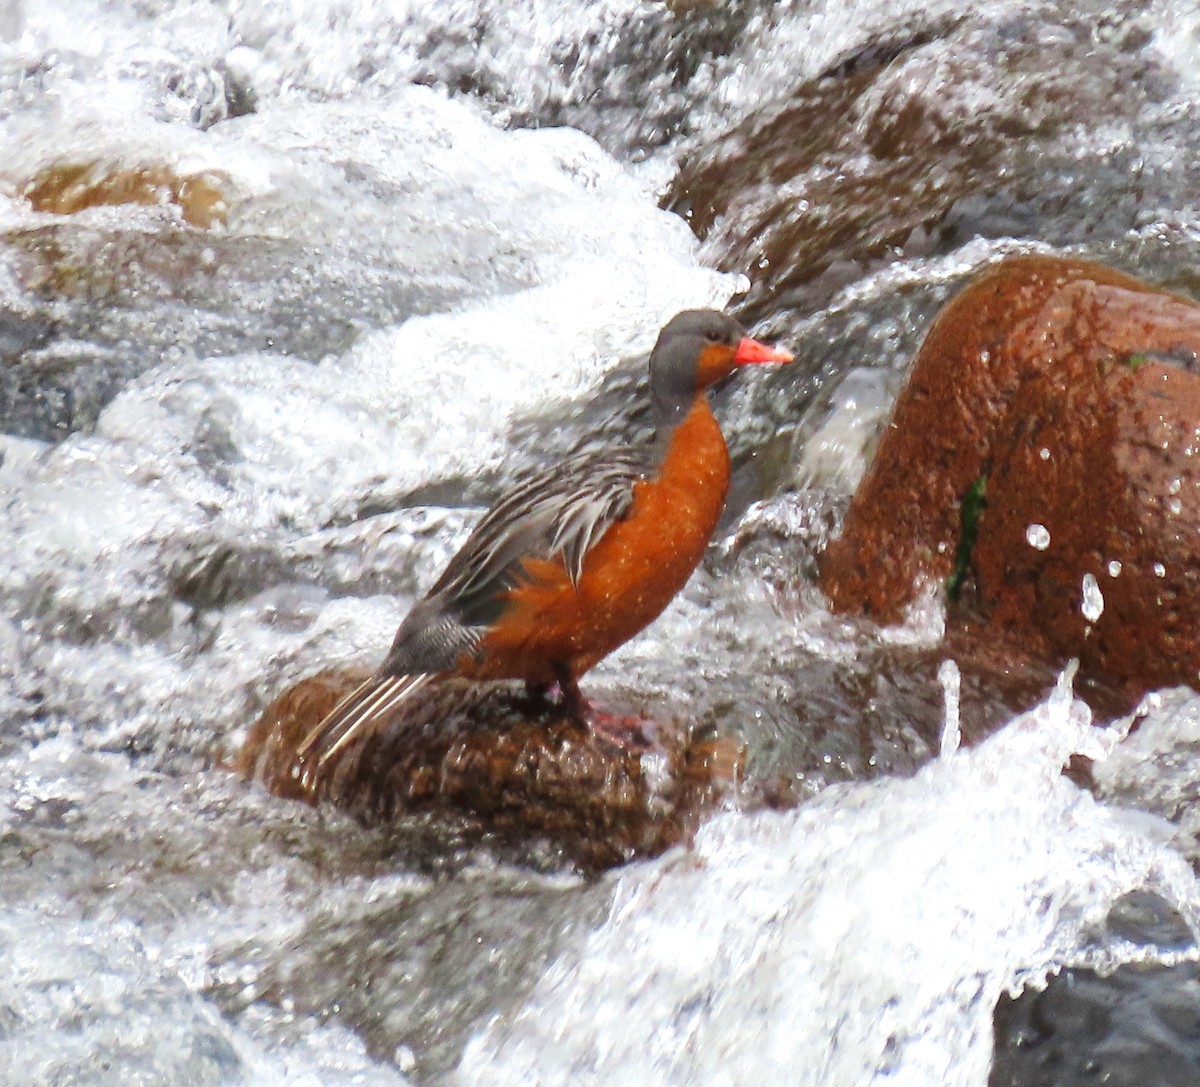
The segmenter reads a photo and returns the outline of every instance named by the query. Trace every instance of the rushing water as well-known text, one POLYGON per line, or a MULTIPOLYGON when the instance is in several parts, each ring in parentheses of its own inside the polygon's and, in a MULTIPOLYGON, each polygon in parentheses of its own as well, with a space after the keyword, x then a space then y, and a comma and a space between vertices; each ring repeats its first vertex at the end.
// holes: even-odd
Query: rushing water
MULTIPOLYGON (((974 268, 1001 253, 1047 246, 1108 261, 1180 290, 1194 289, 1200 191, 1200 15, 1181 4, 857 3, 438 0, 11 0, 0 12, 0 597, 0 1079, 15 1084, 689 1083, 954 1084, 1076 1082, 992 1058, 996 1004, 1071 967, 1081 979, 1134 960, 1187 993, 1199 910, 1195 760, 1200 703, 1189 691, 1156 695, 1130 737, 1127 720, 1101 730, 1067 685, 948 669, 936 601, 891 632, 829 616, 812 583, 813 556, 840 515, 930 316, 974 268), (755 375, 717 398, 737 467, 728 520, 704 568, 659 623, 596 670, 588 686, 628 694, 743 739, 749 752, 747 801, 711 818, 688 847, 585 880, 546 843, 494 848, 448 820, 409 819, 378 830, 267 796, 222 769, 257 713, 283 686, 326 665, 377 661, 405 607, 469 529, 473 511, 518 471, 589 442, 646 437, 637 384, 657 327, 680 307, 727 304, 798 353, 793 368, 755 375), (122 169, 144 200, 36 211, 40 181, 69 175, 95 192, 122 169), (1060 771, 1073 754, 1096 760, 1089 790, 1060 771), (1127 922, 1147 902, 1179 923, 1127 922)), ((1097 1070, 1140 1083, 1169 1066, 1199 1078, 1195 1025, 1151 983, 1149 1006, 1091 1031, 1097 1070)))

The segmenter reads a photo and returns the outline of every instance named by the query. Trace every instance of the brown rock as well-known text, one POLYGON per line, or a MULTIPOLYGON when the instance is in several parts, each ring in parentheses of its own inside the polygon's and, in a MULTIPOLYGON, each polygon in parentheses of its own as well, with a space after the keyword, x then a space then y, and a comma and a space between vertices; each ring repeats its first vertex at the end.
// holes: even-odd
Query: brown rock
POLYGON ((301 741, 342 696, 366 676, 362 673, 326 673, 301 681, 274 701, 253 727, 235 763, 239 772, 262 782, 274 795, 334 806, 372 824, 403 813, 440 812, 471 817, 483 831, 527 837, 540 834, 557 843, 575 862, 599 868, 664 850, 690 834, 702 816, 741 777, 743 753, 730 739, 695 740, 680 721, 641 722, 652 733, 647 744, 623 748, 601 739, 562 716, 556 704, 522 695, 518 686, 449 679, 429 686, 401 705, 392 721, 373 735, 347 747, 306 782, 296 753, 301 741))
POLYGON ((1085 665, 1144 686, 1195 681, 1200 659, 1200 615, 1195 581, 1200 559, 1196 494, 1200 376, 1170 363, 1200 356, 1200 306, 1094 264, 1043 257, 1022 257, 1001 262, 967 287, 944 308, 926 337, 877 454, 848 511, 841 539, 830 545, 821 562, 821 585, 836 609, 866 613, 885 623, 896 620, 924 581, 943 582, 951 575, 962 534, 962 503, 973 483, 987 476, 986 498, 974 551, 979 602, 989 627, 1016 636, 1033 651, 1056 657, 1080 656, 1085 665), (1081 611, 1083 575, 1092 574, 1105 604, 1101 619, 1090 623, 1081 611), (1052 542, 1044 552, 1028 543, 1029 526, 1044 525, 1052 542), (1114 561, 1122 565, 1116 579, 1107 572, 1114 561))
POLYGON ((837 610, 863 612, 883 622, 896 621, 923 581, 944 582, 951 573, 960 536, 962 498, 974 482, 991 470, 1003 422, 1021 385, 1044 372, 1143 353, 1200 350, 1200 310, 1192 302, 1152 288, 1120 273, 1087 262, 1044 257, 1021 257, 999 262, 959 293, 941 311, 923 343, 873 461, 852 502, 839 540, 830 544, 821 563, 821 586, 837 610))
POLYGON ((111 167, 98 163, 58 164, 44 168, 23 186, 23 193, 37 211, 63 215, 74 214, 86 208, 107 205, 138 204, 152 206, 170 203, 178 206, 185 221, 194 226, 207 229, 218 223, 225 224, 228 210, 224 179, 212 173, 179 176, 165 166, 111 167))
POLYGON ((1014 402, 1013 414, 1020 423, 1009 447, 998 452, 975 553, 979 597, 992 625, 1034 640, 1031 647, 1052 658, 1080 657, 1084 669, 1135 682, 1142 688, 1183 682, 1196 686, 1200 673, 1200 374, 1134 356, 1132 361, 1075 367, 1028 382, 1014 402), (1044 549, 1029 544, 1029 526, 1042 525, 1050 539, 1044 549), (1095 580, 1085 607, 1084 577, 1095 580))
POLYGON ((1063 145, 1079 151, 1072 130, 1134 116, 1162 92, 1142 52, 1098 41, 1092 23, 1084 17, 1055 19, 1055 64, 1047 67, 1043 49, 1005 23, 964 7, 938 16, 899 20, 796 87, 786 105, 752 112, 741 124, 697 145, 685 158, 664 200, 667 207, 685 216, 720 268, 749 275, 750 289, 737 306, 748 325, 777 318, 784 307, 807 318, 843 286, 904 254, 948 253, 970 237, 1062 231, 1064 243, 1077 239, 1100 210, 1090 211, 1082 192, 1129 199, 1128 169, 1106 180, 1106 162, 1063 161, 1063 145), (988 101, 986 110, 967 107, 970 99, 988 101), (1064 217, 1060 207, 1069 201, 1077 215, 1064 217), (1060 178, 1074 171, 1069 189, 1060 178))

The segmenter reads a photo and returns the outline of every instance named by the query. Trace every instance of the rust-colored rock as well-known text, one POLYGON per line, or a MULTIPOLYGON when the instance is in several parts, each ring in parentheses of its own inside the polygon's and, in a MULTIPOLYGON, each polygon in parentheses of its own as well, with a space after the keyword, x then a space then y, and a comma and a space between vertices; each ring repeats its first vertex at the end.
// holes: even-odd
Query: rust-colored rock
POLYGON ((1009 448, 998 451, 974 556, 979 596, 991 624, 1033 640, 1032 648, 1052 657, 1079 656, 1085 669, 1150 687, 1200 680, 1200 374, 1135 356, 1130 360, 1070 367, 1027 383, 1013 403, 1017 423, 1009 448), (1045 528, 1038 545, 1030 544, 1030 525, 1045 528), (1091 578, 1085 601, 1084 578, 1091 578))
POLYGON ((897 620, 923 580, 944 581, 952 571, 961 525, 961 499, 975 480, 989 472, 1004 432, 1002 425, 1021 386, 1044 372, 1153 352, 1200 351, 1200 310, 1190 301, 1158 291, 1120 273, 1087 262, 1023 256, 999 263, 963 290, 942 310, 924 341, 874 459, 848 511, 841 538, 829 546, 821 564, 822 588, 838 610, 863 612, 885 622, 897 620))
POLYGON ((1085 665, 1143 686, 1196 680, 1200 649, 1200 599, 1195 592, 1200 556, 1197 453, 1200 448, 1200 376, 1183 367, 1200 355, 1200 305, 1087 262, 1024 256, 1002 262, 973 282, 943 309, 923 344, 888 430, 848 512, 841 539, 830 544, 821 563, 822 587, 836 608, 894 622, 924 582, 944 583, 952 571, 961 536, 963 498, 975 482, 986 476, 986 498, 974 551, 979 603, 988 625, 1018 637, 1033 651, 1057 657, 1080 656, 1085 665), (1090 623, 1081 611, 1083 575, 1092 574, 1105 604, 1102 618, 1090 623), (1030 525, 1047 528, 1051 545, 1040 551, 1026 539, 1030 525), (1108 574, 1111 562, 1121 563, 1117 579, 1108 574))
POLYGON ((64 163, 44 168, 24 185, 22 192, 37 211, 65 215, 74 214, 88 207, 129 204, 153 205, 172 204, 178 206, 185 221, 204 230, 225 223, 228 211, 223 179, 212 173, 179 176, 166 166, 110 167, 97 163, 64 163))
POLYGON ((646 722, 648 746, 619 747, 596 737, 562 715, 556 704, 523 695, 519 686, 452 679, 430 685, 401 705, 392 721, 369 737, 349 746, 305 783, 296 751, 306 734, 365 673, 326 673, 301 681, 274 701, 254 725, 235 763, 241 774, 258 779, 275 795, 334 806, 372 824, 403 813, 441 812, 472 817, 484 831, 549 837, 579 864, 597 868, 660 852, 689 835, 700 819, 741 776, 741 746, 729 739, 694 740, 679 721, 646 722))

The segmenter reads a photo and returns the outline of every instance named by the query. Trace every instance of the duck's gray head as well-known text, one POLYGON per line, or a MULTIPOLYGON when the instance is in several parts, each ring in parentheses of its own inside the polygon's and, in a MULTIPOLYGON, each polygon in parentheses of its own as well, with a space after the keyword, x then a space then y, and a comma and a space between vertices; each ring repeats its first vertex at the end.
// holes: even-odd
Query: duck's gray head
POLYGON ((753 363, 790 361, 792 356, 785 351, 775 350, 751 338, 734 318, 715 310, 687 310, 676 315, 662 329, 649 359, 649 377, 652 400, 660 430, 671 428, 686 415, 699 393, 731 373, 739 366, 753 363))

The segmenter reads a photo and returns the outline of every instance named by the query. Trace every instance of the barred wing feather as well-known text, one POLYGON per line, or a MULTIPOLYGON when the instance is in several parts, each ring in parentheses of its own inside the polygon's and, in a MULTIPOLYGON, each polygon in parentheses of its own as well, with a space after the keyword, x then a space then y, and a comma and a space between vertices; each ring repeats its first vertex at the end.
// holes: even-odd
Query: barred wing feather
POLYGON ((469 610, 472 598, 489 597, 516 584, 522 562, 531 557, 549 559, 561 555, 572 583, 577 584, 588 552, 612 525, 627 515, 633 502, 634 484, 648 475, 651 466, 645 453, 629 450, 597 456, 593 454, 574 457, 558 468, 533 475, 509 492, 487 513, 431 591, 430 596, 442 594, 469 610))

